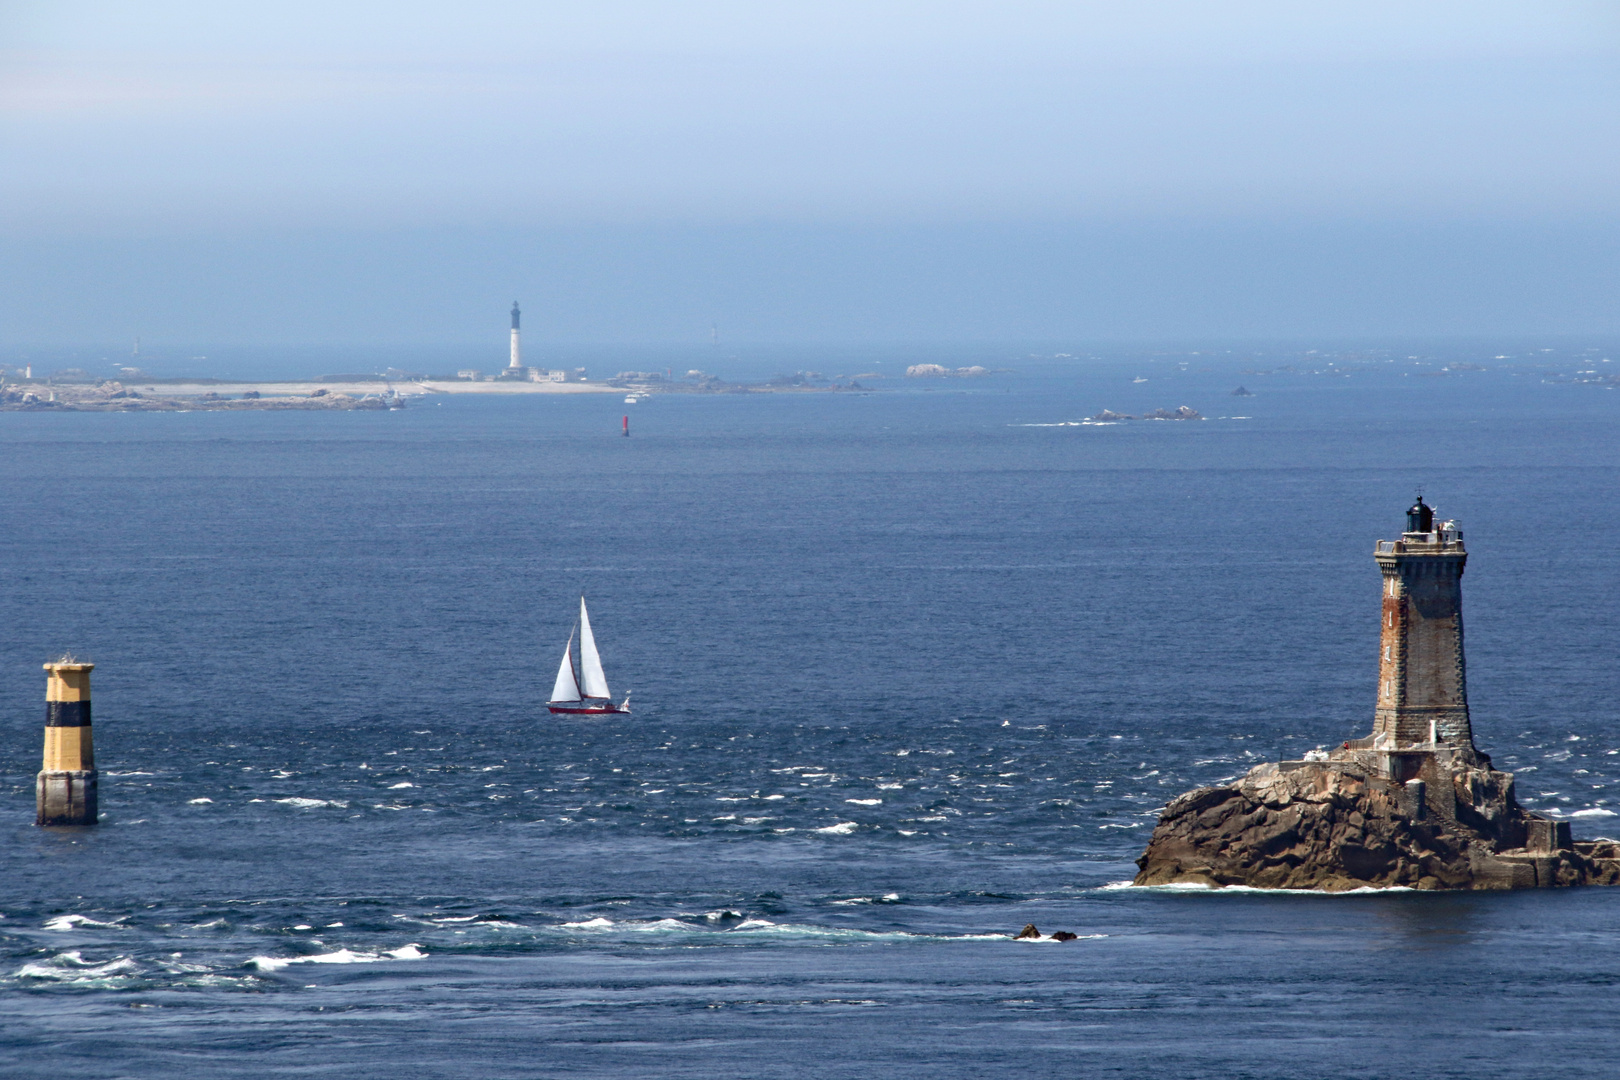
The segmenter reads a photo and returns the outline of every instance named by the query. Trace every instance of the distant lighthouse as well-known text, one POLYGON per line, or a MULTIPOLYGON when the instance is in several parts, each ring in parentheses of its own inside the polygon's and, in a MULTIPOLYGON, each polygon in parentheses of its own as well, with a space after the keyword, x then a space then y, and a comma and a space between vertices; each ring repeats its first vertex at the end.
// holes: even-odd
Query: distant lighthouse
POLYGON ((515 300, 511 312, 511 337, 509 370, 516 371, 522 368, 520 353, 520 309, 518 304, 515 300))

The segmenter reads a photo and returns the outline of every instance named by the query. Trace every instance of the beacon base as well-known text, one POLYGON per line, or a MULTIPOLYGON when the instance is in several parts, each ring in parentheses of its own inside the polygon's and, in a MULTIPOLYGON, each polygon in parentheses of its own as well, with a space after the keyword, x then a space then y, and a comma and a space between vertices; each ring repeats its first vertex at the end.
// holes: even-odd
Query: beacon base
POLYGON ((97 772, 93 770, 49 770, 38 773, 36 782, 37 800, 36 824, 41 826, 64 825, 94 825, 98 818, 97 772))

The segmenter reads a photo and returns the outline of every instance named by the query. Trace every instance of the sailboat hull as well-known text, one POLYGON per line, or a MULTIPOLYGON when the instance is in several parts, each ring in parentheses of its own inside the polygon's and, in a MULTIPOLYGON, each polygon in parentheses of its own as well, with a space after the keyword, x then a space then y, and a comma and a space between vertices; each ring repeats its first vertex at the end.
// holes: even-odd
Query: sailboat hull
POLYGON ((578 705, 570 704, 564 705, 548 704, 548 709, 552 714, 587 715, 630 714, 627 705, 614 705, 609 703, 602 705, 578 705))

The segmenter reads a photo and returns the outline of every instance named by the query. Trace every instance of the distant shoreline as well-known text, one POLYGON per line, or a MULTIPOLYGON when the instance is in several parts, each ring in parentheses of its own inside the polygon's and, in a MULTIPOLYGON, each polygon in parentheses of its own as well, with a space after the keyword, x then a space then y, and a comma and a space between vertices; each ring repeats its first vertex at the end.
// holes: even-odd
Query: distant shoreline
POLYGON ((345 381, 322 379, 237 381, 214 379, 186 380, 142 379, 126 383, 109 380, 98 383, 27 380, 0 384, 0 411, 89 411, 112 412, 182 411, 382 410, 403 408, 408 401, 438 394, 496 396, 615 394, 641 395, 666 394, 866 392, 864 387, 708 383, 700 386, 671 383, 616 385, 598 382, 540 382, 512 379, 398 380, 376 379, 345 381))

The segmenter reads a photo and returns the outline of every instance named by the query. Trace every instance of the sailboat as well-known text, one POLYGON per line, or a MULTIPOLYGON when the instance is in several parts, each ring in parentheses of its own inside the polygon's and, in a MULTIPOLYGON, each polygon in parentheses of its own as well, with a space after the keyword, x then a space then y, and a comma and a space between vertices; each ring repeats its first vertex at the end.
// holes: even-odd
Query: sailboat
POLYGON ((550 713, 557 714, 588 715, 628 714, 629 693, 618 706, 613 703, 592 631, 583 595, 577 625, 580 642, 579 668, 576 672, 572 651, 574 631, 570 633, 548 706, 550 713))

